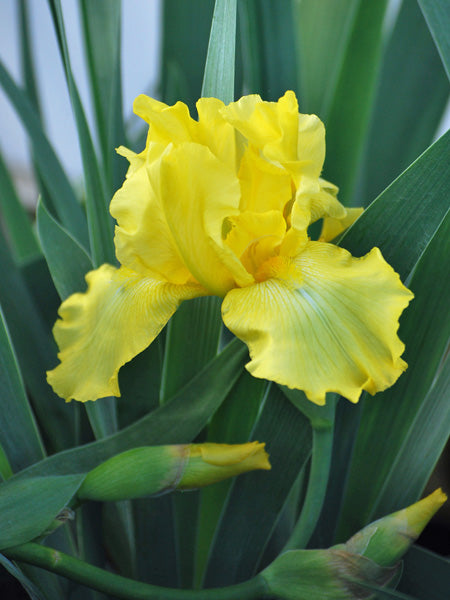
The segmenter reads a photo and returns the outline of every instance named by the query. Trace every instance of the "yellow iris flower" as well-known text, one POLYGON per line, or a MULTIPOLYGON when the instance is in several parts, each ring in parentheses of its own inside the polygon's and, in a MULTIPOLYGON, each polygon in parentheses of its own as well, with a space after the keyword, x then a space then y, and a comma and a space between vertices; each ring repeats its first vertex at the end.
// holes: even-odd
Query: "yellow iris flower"
POLYGON ((153 341, 183 300, 206 295, 223 296, 222 313, 224 324, 249 347, 251 359, 246 366, 252 375, 303 390, 311 401, 324 405, 326 392, 334 391, 357 403, 363 389, 373 394, 392 385, 407 366, 400 357, 405 347, 397 336, 398 318, 412 297, 376 247, 361 259, 327 241, 349 226, 362 211, 344 208, 336 199, 337 187, 320 178, 325 155, 325 130, 317 116, 299 114, 295 93, 288 91, 277 103, 266 102, 254 94, 226 106, 215 98, 202 98, 197 102, 198 121, 192 119, 185 104, 168 105, 142 95, 135 100, 134 111, 150 125, 145 150, 138 154, 124 148, 118 150, 130 163, 126 180, 111 202, 110 211, 116 220, 115 245, 120 269, 106 264, 87 275, 88 291, 72 295, 62 303, 54 330, 61 363, 47 375, 49 383, 62 398, 84 401, 119 394, 118 370, 153 341), (307 227, 321 218, 324 224, 319 242, 309 240, 307 227))

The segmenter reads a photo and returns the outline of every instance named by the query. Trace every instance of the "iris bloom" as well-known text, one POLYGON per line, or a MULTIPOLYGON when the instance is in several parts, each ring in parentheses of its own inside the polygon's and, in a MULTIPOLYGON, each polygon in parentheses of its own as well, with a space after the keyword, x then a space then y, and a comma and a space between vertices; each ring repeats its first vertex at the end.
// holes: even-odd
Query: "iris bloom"
POLYGON ((182 301, 205 295, 222 296, 222 314, 225 325, 249 347, 251 360, 246 366, 252 375, 302 390, 313 403, 324 404, 326 391, 334 391, 357 403, 363 389, 373 394, 392 385, 407 366, 400 357, 405 347, 397 336, 398 318, 412 297, 376 247, 363 258, 354 258, 347 251, 327 242, 356 219, 359 209, 346 209, 336 200, 337 188, 320 177, 325 155, 325 130, 317 116, 300 114, 294 92, 287 92, 277 103, 265 102, 257 95, 246 96, 226 107, 219 99, 203 98, 197 102, 198 122, 192 119, 185 104, 168 105, 142 95, 135 100, 134 111, 150 125, 145 150, 138 154, 122 147, 118 150, 130 163, 125 183, 111 201, 110 212, 116 220, 115 245, 120 269, 106 264, 87 275, 88 291, 72 295, 62 304, 54 331, 61 363, 48 374, 48 380, 60 397, 84 401, 119 394, 118 373, 121 366, 146 348, 153 341, 182 301), (323 218, 322 236, 318 242, 308 239, 308 226, 323 218))

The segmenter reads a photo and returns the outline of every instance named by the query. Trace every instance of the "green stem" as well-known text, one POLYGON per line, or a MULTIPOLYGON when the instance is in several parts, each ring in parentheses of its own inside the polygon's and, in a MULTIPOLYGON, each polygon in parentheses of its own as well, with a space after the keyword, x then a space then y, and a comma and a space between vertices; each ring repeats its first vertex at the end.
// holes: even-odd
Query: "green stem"
POLYGON ((216 600, 250 600, 267 597, 268 592, 265 580, 259 575, 246 582, 223 588, 196 590, 186 590, 166 588, 149 584, 138 582, 93 566, 78 559, 51 548, 30 542, 25 544, 9 548, 1 551, 8 558, 34 565, 63 576, 89 587, 124 600, 210 600, 212 596, 216 600))
POLYGON ((283 550, 300 549, 305 548, 313 532, 319 518, 322 508, 326 492, 328 482, 333 444, 334 430, 332 426, 322 428, 318 427, 313 427, 313 445, 309 481, 305 499, 300 516, 283 550))

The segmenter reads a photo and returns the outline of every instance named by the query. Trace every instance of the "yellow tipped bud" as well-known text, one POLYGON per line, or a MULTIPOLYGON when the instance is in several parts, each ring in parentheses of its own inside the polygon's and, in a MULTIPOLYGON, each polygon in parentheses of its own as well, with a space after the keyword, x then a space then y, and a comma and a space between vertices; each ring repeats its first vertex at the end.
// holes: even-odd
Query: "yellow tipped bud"
POLYGON ((191 489, 201 487, 255 469, 271 469, 267 454, 264 450, 264 444, 253 442, 239 445, 214 444, 199 444, 145 447, 136 448, 117 455, 104 462, 87 474, 78 492, 79 500, 116 501, 160 494, 177 489, 191 489))
POLYGON ((282 554, 260 574, 272 594, 281 600, 347 600, 372 597, 371 587, 384 587, 399 573, 400 567, 399 561, 422 531, 431 518, 448 498, 439 488, 432 494, 420 501, 404 509, 376 521, 359 532, 346 543, 324 550, 292 550, 282 554))
POLYGON ((205 486, 239 474, 258 469, 270 470, 271 466, 265 449, 265 444, 256 441, 238 445, 216 444, 207 443, 195 445, 191 445, 188 462, 178 485, 178 489, 191 489, 205 486))
POLYGON ((406 508, 375 521, 354 535, 345 545, 345 549, 349 552, 362 555, 383 566, 391 565, 398 561, 418 537, 432 517, 448 498, 439 488, 430 495, 416 503, 406 508))

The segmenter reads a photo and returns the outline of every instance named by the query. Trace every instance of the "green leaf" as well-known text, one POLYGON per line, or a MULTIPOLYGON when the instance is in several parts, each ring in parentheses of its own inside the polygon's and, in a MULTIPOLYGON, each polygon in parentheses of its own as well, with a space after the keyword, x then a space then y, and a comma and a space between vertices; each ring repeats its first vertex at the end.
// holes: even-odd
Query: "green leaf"
MULTIPOLYGON (((37 213, 38 230, 41 244, 54 282, 62 301, 74 292, 84 291, 86 287, 85 274, 93 268, 92 262, 83 249, 70 234, 51 217, 41 200, 38 204, 37 213)), ((98 399, 95 403, 89 403, 85 406, 94 434, 97 439, 110 434, 117 430, 116 401, 111 398, 98 399)))
POLYGON ((160 399, 162 403, 175 394, 198 373, 217 352, 221 327, 220 299, 215 297, 205 297, 196 299, 183 303, 169 322, 166 339, 164 362, 160 395, 160 399))
POLYGON ((366 205, 373 199, 420 154, 424 151, 433 140, 448 99, 450 88, 438 54, 419 7, 416 2, 407 1, 402 3, 397 21, 384 53, 381 69, 381 73, 363 166, 363 179, 360 183, 355 204, 360 206, 366 205))
POLYGON ((91 91, 95 113, 95 119, 103 160, 103 166, 110 195, 120 186, 125 175, 125 162, 118 157, 114 149, 119 145, 125 143, 125 135, 122 108, 121 73, 121 0, 99 0, 92 2, 85 0, 80 0, 83 31, 83 39, 85 46, 91 91))
POLYGON ((75 421, 76 407, 65 403, 53 393, 45 378, 46 370, 52 367, 56 361, 56 351, 50 333, 46 327, 25 284, 21 274, 12 261, 4 241, 0 235, 0 263, 2 267, 2 284, 0 288, 0 303, 11 337, 25 383, 30 392, 33 406, 40 426, 45 433, 48 443, 47 448, 56 451, 75 444, 75 421))
POLYGON ((273 385, 251 434, 251 439, 266 442, 272 468, 271 472, 254 472, 233 481, 231 488, 226 501, 211 549, 204 583, 206 587, 210 587, 239 582, 247 579, 255 572, 288 495, 300 472, 310 458, 311 450, 311 428, 309 422, 285 397, 281 390, 273 385))
POLYGON ((364 403, 361 421, 354 451, 338 537, 344 539, 373 519, 401 508, 416 501, 427 481, 450 432, 450 413, 446 411, 445 384, 448 379, 448 362, 440 380, 433 383, 450 336, 450 316, 448 310, 448 298, 450 294, 450 261, 441 259, 450 254, 450 212, 432 239, 417 266, 410 282, 410 288, 415 294, 414 300, 402 319, 399 334, 406 346, 404 357, 409 367, 395 385, 372 400, 367 399, 364 403), (368 443, 372 451, 367 452, 368 443))
POLYGON ((356 183, 356 176, 368 127, 368 120, 373 100, 382 39, 382 28, 387 1, 381 0, 372 3, 361 0, 359 4, 335 90, 325 124, 327 131, 327 155, 324 170, 325 177, 340 187, 339 200, 347 206, 351 201, 356 183))
POLYGON ((6 453, 13 470, 17 471, 43 458, 45 453, 32 411, 29 405, 14 350, 0 308, 0 396, 1 400, 0 421, 0 440, 2 448, 6 453))
POLYGON ((54 151, 45 136, 38 118, 27 96, 15 83, 0 61, 0 84, 16 111, 29 136, 36 162, 41 176, 45 184, 53 205, 61 222, 84 247, 88 248, 88 241, 85 216, 81 207, 77 200, 72 188, 54 151))
POLYGON ((38 91, 36 81, 36 73, 34 65, 32 43, 30 27, 30 20, 28 6, 28 0, 19 0, 19 7, 20 29, 21 54, 22 70, 26 93, 34 108, 38 117, 42 122, 38 91))
POLYGON ((8 170, 0 152, 0 205, 3 223, 10 241, 11 247, 15 258, 17 262, 21 263, 40 255, 40 250, 33 231, 30 220, 25 210, 18 197, 8 170))
POLYGON ((414 544, 404 558, 403 576, 400 582, 399 591, 406 593, 413 594, 418 600, 448 600, 449 588, 449 576, 450 563, 449 559, 438 555, 414 544))
POLYGON ((287 90, 296 88, 297 62, 293 49, 295 41, 291 5, 291 0, 280 0, 276 3, 269 0, 244 0, 238 3, 242 51, 242 58, 244 70, 244 93, 260 93, 264 100, 278 100, 287 90))
MULTIPOLYGON (((170 321, 167 332, 160 397, 161 404, 175 394, 197 374, 217 352, 221 328, 220 299, 215 297, 207 297, 193 300, 182 304, 170 321)), ((191 550, 195 545, 196 522, 199 511, 194 506, 199 495, 190 495, 178 495, 173 498, 175 523, 180 525, 175 530, 179 552, 178 564, 183 584, 189 587, 192 583, 185 579, 193 571, 192 566, 194 558, 194 554, 191 550), (187 519, 190 524, 189 528, 183 524, 187 519)), ((157 540, 155 540, 155 552, 157 547, 157 540)))
POLYGON ((336 90, 337 80, 344 61, 349 40, 360 3, 360 0, 319 0, 293 0, 293 13, 296 32, 296 47, 298 58, 298 73, 300 112, 316 114, 323 120, 327 120, 330 102, 336 90))
POLYGON ((58 40, 61 55, 64 67, 71 101, 78 133, 86 188, 86 204, 91 252, 93 262, 96 267, 105 262, 115 263, 115 257, 113 243, 113 220, 108 211, 108 201, 104 181, 101 176, 99 167, 88 125, 76 84, 73 76, 67 44, 60 0, 48 0, 58 40))
POLYGON ((448 76, 450 79, 450 38, 448 34, 450 27, 450 15, 447 4, 445 0, 418 0, 419 4, 424 15, 440 55, 448 76))
POLYGON ((206 424, 230 391, 242 370, 243 363, 247 355, 245 346, 237 340, 230 344, 216 357, 187 385, 163 406, 159 408, 132 425, 104 439, 59 453, 26 469, 15 477, 26 477, 39 475, 62 474, 86 472, 113 455, 131 448, 145 444, 152 445, 186 443, 193 440, 206 424))
MULTIPOLYGON (((267 393, 269 383, 265 380, 253 378, 247 371, 243 371, 241 375, 227 397, 214 416, 208 428, 207 441, 232 444, 236 443, 243 443, 249 440, 251 432, 261 405, 267 393)), ((217 484, 201 489, 196 544, 197 551, 196 564, 196 578, 200 581, 208 555, 210 544, 228 492, 233 481, 224 481, 217 484)))
POLYGON ((41 244, 53 281, 61 299, 63 300, 73 293, 83 291, 86 286, 84 275, 93 268, 91 260, 85 251, 71 235, 49 214, 41 198, 38 203, 36 216, 38 233, 41 244))
POLYGON ((10 480, 0 485, 0 512, 2 524, 0 528, 0 549, 18 545, 34 539, 45 532, 63 509, 68 505, 75 494, 85 475, 73 475, 29 478, 25 480, 10 480))
POLYGON ((130 425, 151 411, 159 406, 159 398, 162 364, 163 343, 161 333, 149 347, 120 369, 119 374, 119 388, 121 392, 121 399, 117 404, 120 428, 130 425))
POLYGON ((448 196, 450 185, 450 170, 447 168, 450 160, 450 132, 447 132, 429 148, 374 201, 340 240, 339 245, 347 249, 355 256, 362 256, 375 246, 379 247, 384 257, 400 275, 403 280, 407 277, 445 216, 449 207, 448 196))
POLYGON ((10 573, 13 577, 19 581, 23 588, 27 593, 31 600, 45 600, 39 589, 32 583, 18 567, 4 556, 5 555, 0 554, 0 565, 10 573))
POLYGON ((204 74, 203 84, 201 93, 202 97, 215 97, 221 99, 226 105, 234 100, 235 55, 236 37, 236 20, 237 0, 216 0, 214 10, 204 74))

